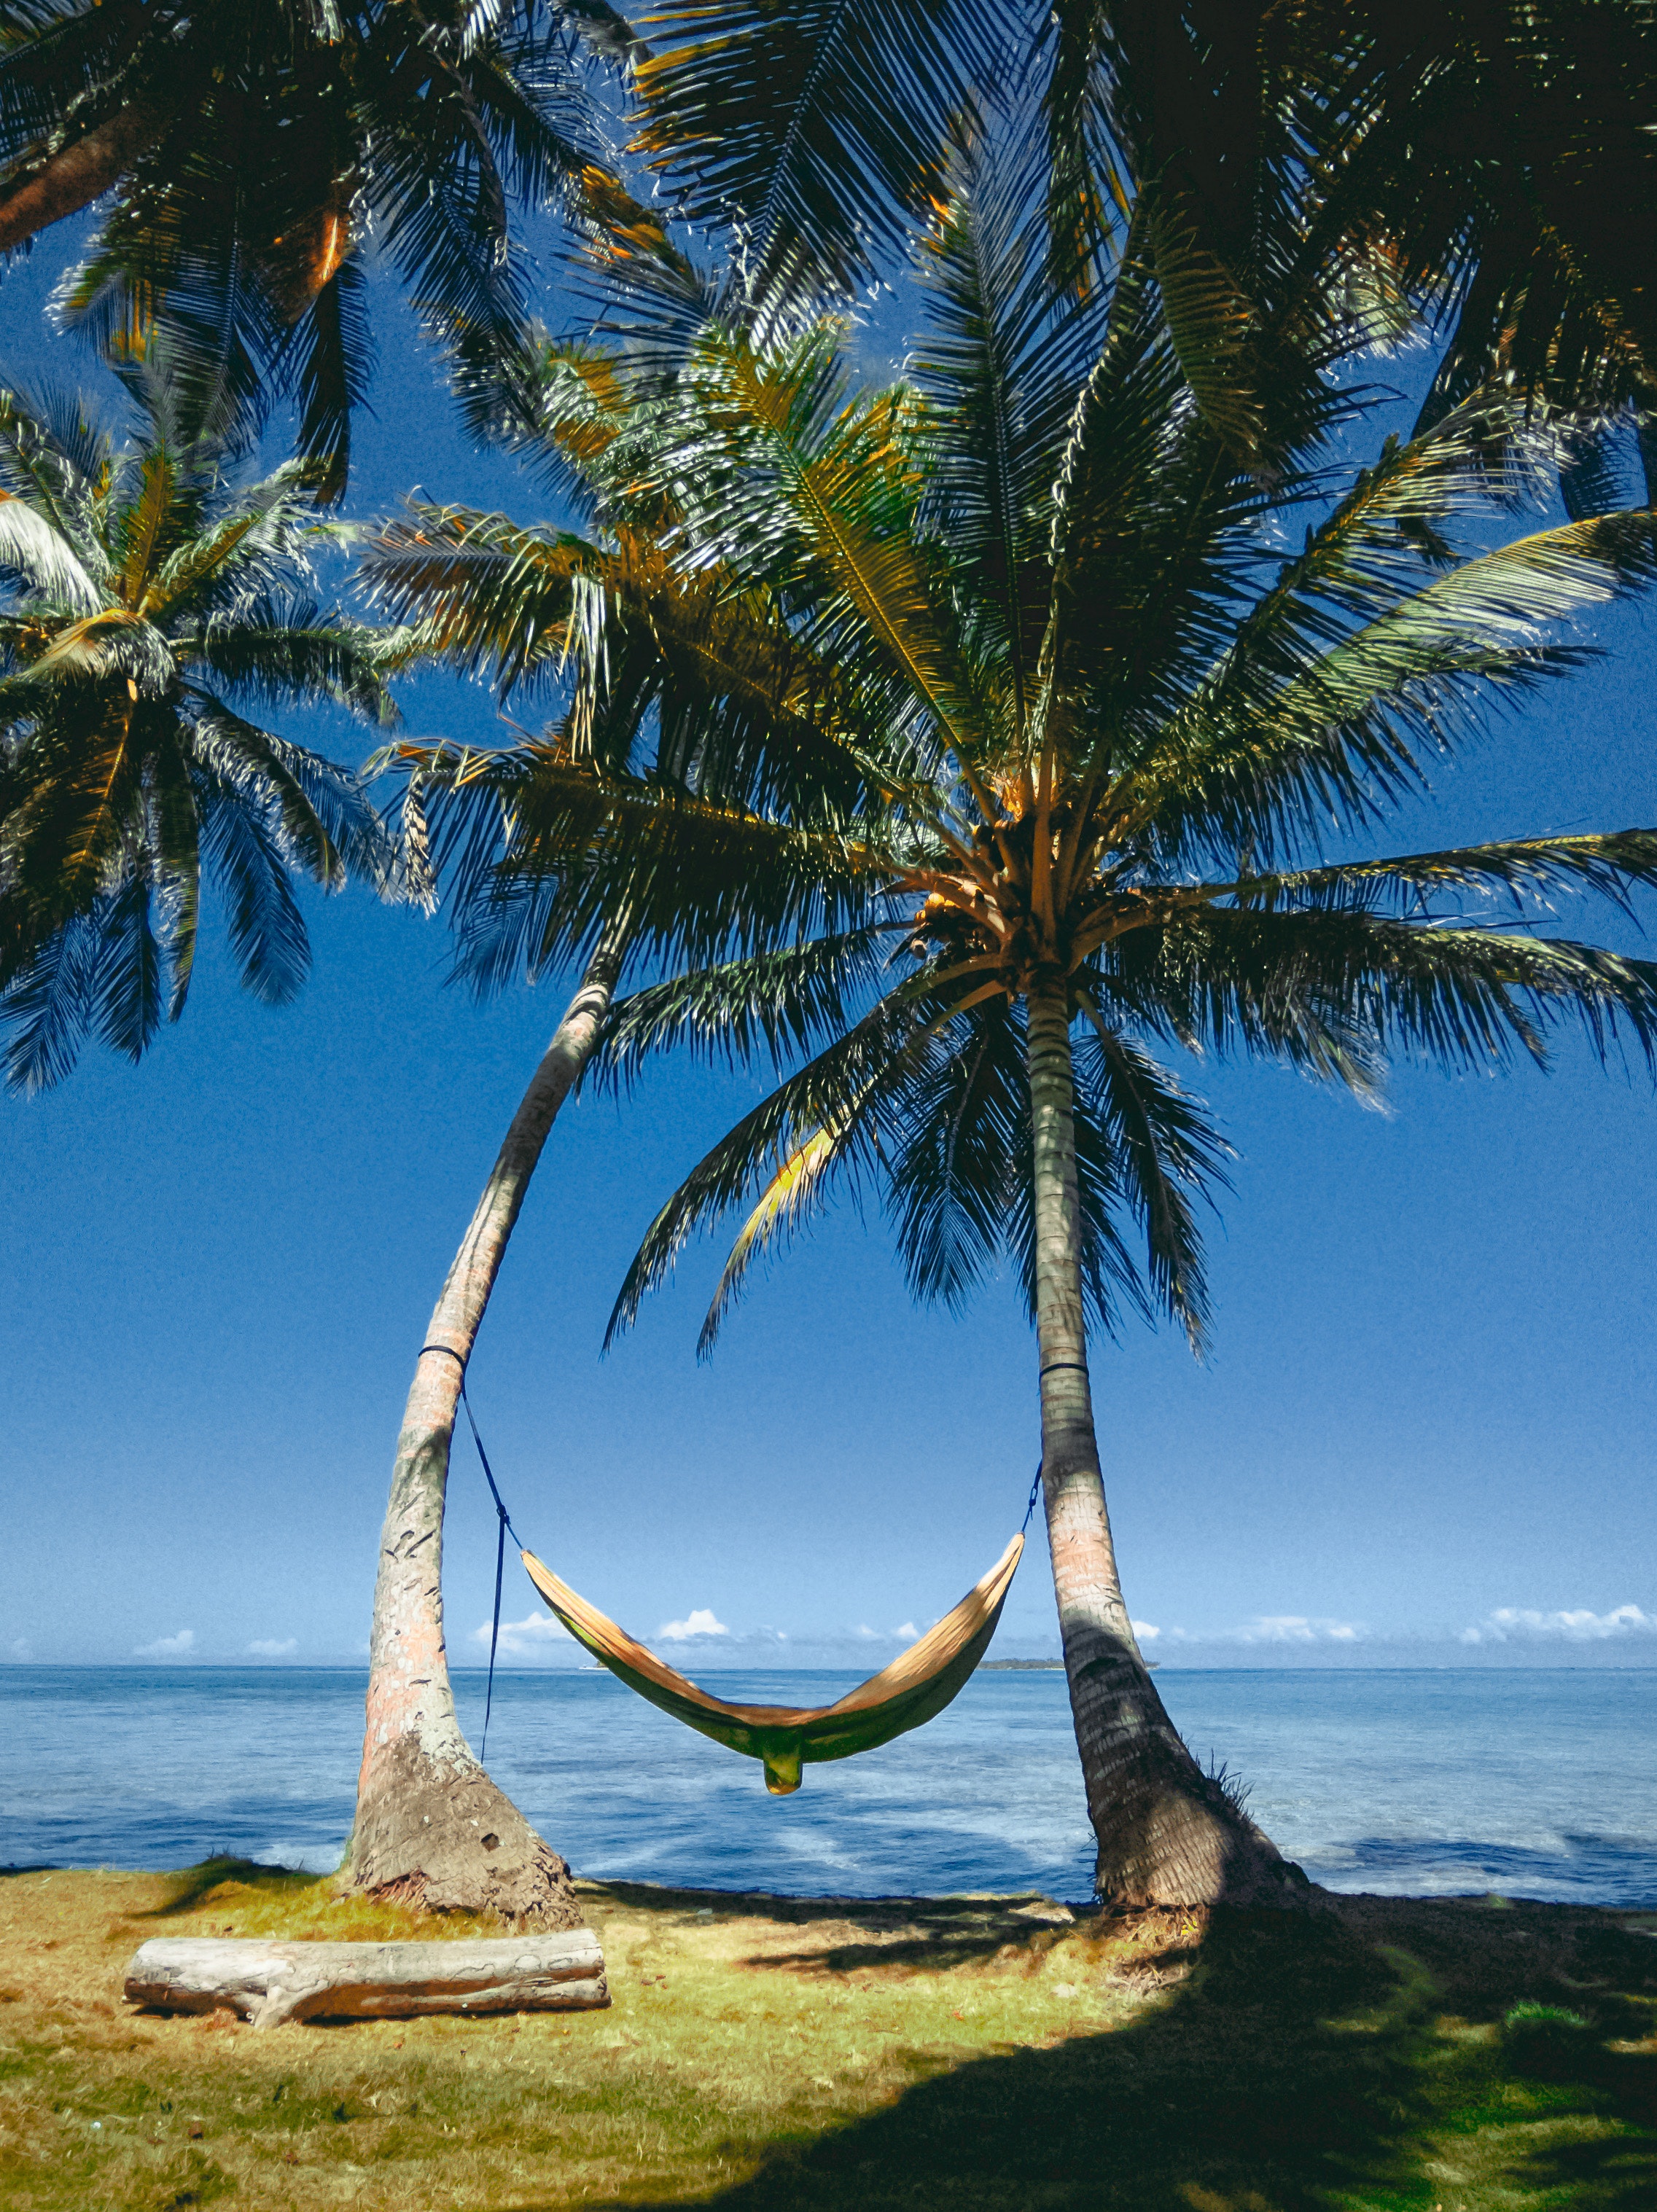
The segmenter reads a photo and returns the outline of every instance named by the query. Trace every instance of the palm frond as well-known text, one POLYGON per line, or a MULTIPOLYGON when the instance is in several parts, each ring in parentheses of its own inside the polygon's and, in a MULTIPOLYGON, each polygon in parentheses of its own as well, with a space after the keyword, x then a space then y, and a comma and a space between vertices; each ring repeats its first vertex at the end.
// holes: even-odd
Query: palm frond
POLYGON ((1210 1320, 1206 1271, 1192 1199, 1231 1188, 1223 1164, 1231 1150, 1216 1133, 1202 1105, 1127 1032, 1106 1022, 1090 1002, 1083 1002, 1096 1034, 1077 1054, 1078 1077, 1096 1119, 1102 1124, 1125 1197, 1146 1236, 1148 1284, 1159 1305, 1183 1325, 1194 1352, 1204 1349, 1210 1320))
POLYGON ((894 674, 935 719, 945 741, 968 768, 982 755, 987 732, 945 608, 930 591, 911 536, 892 524, 913 507, 917 492, 906 452, 893 434, 889 401, 848 410, 819 431, 825 393, 816 378, 779 374, 760 364, 740 345, 722 363, 733 399, 757 437, 782 497, 780 510, 765 483, 740 488, 726 511, 725 536, 786 527, 797 533, 830 587, 825 624, 832 625, 842 603, 883 651, 894 674))
POLYGON ((1008 146, 991 125, 966 137, 951 159, 950 194, 927 241, 923 273, 929 313, 927 329, 909 367, 930 409, 925 427, 924 514, 964 568, 966 587, 990 619, 1009 673, 1014 727, 1023 727, 1031 670, 1046 610, 1030 586, 1043 581, 1040 563, 1031 575, 1030 555, 1051 526, 1042 503, 1060 466, 1075 392, 1103 332, 1103 316, 1093 303, 1057 303, 1029 216, 1040 191, 1032 157, 1037 145, 1008 146))
POLYGON ((198 783, 223 799, 235 799, 257 828, 260 848, 279 852, 284 866, 298 866, 328 890, 339 889, 345 880, 345 862, 313 802, 307 782, 349 826, 347 834, 363 835, 360 817, 365 800, 352 807, 348 793, 357 781, 347 772, 244 720, 211 694, 199 692, 187 752, 198 783))
MULTIPOLYGON (((1447 750, 1486 722, 1501 704, 1581 665, 1586 647, 1547 635, 1589 610, 1644 588, 1657 572, 1657 519, 1645 509, 1546 530, 1454 567, 1313 653, 1280 635, 1265 646, 1262 669, 1233 670, 1169 724, 1124 793, 1125 821, 1156 819, 1169 858, 1256 840, 1263 858, 1331 817, 1354 823, 1373 818, 1380 805, 1421 785, 1421 755, 1447 750)), ((1307 617, 1308 634, 1322 626, 1321 617, 1307 617)))
POLYGON ((94 909, 71 917, 42 941, 0 994, 0 1023, 9 1032, 3 1050, 7 1087, 28 1097, 65 1080, 76 1065, 81 1041, 94 1022, 97 960, 101 941, 100 918, 94 909))
POLYGON ((381 662, 381 635, 336 614, 330 615, 297 594, 260 594, 244 603, 234 616, 212 615, 185 640, 189 663, 251 700, 299 703, 325 699, 383 727, 395 724, 399 711, 384 680, 381 662))
POLYGON ((314 495, 318 506, 335 505, 345 496, 351 458, 351 426, 356 410, 367 404, 375 364, 363 274, 356 259, 347 258, 317 293, 277 361, 299 404, 300 417, 295 441, 297 456, 314 465, 314 495))
POLYGON ((423 647, 469 674, 487 674, 496 681, 504 697, 533 675, 562 668, 572 647, 569 629, 577 578, 601 578, 606 564, 600 550, 576 533, 521 529, 503 516, 410 501, 406 515, 384 525, 365 553, 361 573, 372 605, 393 623, 418 624, 423 647))
POLYGON ((850 1176, 870 1164, 880 1099, 926 1056, 953 1008, 934 1004, 931 979, 923 975, 889 993, 752 1110, 701 1161, 658 1212, 627 1272, 606 1328, 606 1346, 632 1322, 648 1291, 667 1278, 690 1238, 753 1191, 769 1185, 780 1168, 819 1131, 832 1132, 832 1148, 801 1185, 796 1211, 776 1214, 768 1242, 798 1223, 828 1193, 830 1170, 850 1176))
POLYGON ((1486 1073, 1506 1066, 1516 1052, 1544 1064, 1548 1032, 1575 1021, 1599 1057, 1630 1043, 1649 1062, 1657 1046, 1657 965, 1575 941, 1428 919, 1414 921, 1343 908, 1328 912, 1272 913, 1211 907, 1124 939, 1100 987, 1150 1020, 1160 1015, 1173 1031, 1221 1052, 1234 1047, 1288 1060, 1369 1094, 1386 1057, 1402 1055, 1449 1068, 1486 1073))
POLYGON ((93 511, 94 487, 108 471, 113 447, 109 434, 93 424, 81 396, 49 386, 37 392, 0 390, 0 489, 29 503, 68 544, 94 583, 102 584, 109 567, 99 547, 93 511))
POLYGON ((1254 390, 1250 356, 1258 331, 1253 306, 1203 239, 1203 227, 1179 198, 1165 188, 1153 194, 1148 242, 1172 347, 1202 415, 1236 461, 1247 467, 1260 453, 1265 424, 1264 410, 1254 390))
POLYGON ((630 1083, 641 1073, 646 1060, 671 1048, 727 1066, 747 1062, 762 1048, 779 1066, 789 1054, 807 1052, 850 1024, 857 1000, 873 994, 879 974, 878 958, 888 926, 876 923, 744 959, 694 969, 637 990, 612 1004, 600 1045, 582 1079, 588 1085, 606 1089, 630 1083))
POLYGON ((1630 910, 1630 887, 1657 884, 1657 830, 1631 830, 1615 833, 1530 838, 1249 877, 1214 894, 1231 896, 1243 908, 1289 908, 1368 906, 1377 897, 1388 897, 1404 908, 1419 903, 1422 893, 1444 890, 1508 890, 1516 908, 1556 890, 1594 891, 1630 910))
POLYGON ((882 1163, 885 1203, 912 1295, 959 1310, 971 1291, 991 1272, 1030 1217, 1023 1172, 1027 1146, 1028 1102, 1021 1024, 1002 1001, 980 1006, 953 1024, 944 1048, 902 1085, 882 1163))
POLYGON ((1112 45, 1109 12, 1099 0, 1055 0, 1047 12, 1048 70, 1041 101, 1046 138, 1048 255, 1055 291, 1085 291, 1097 283, 1112 231, 1125 223, 1132 188, 1130 167, 1112 133, 1108 78, 1112 45))
POLYGON ((244 988, 264 1005, 289 1004, 304 983, 311 962, 308 934, 291 887, 289 842, 262 810, 235 802, 234 797, 204 777, 198 795, 203 853, 210 875, 227 906, 230 946, 238 963, 244 988))
POLYGON ((60 605, 82 617, 93 614, 102 606, 102 596, 69 540, 52 523, 14 492, 0 491, 0 572, 12 571, 28 590, 47 603, 60 605))
POLYGON ((900 244, 908 216, 937 189, 947 127, 978 85, 994 82, 1008 24, 978 0, 810 0, 781 12, 758 0, 676 0, 650 19, 655 49, 636 71, 643 113, 634 149, 652 160, 691 221, 734 222, 746 233, 756 291, 785 274, 805 287, 844 290, 874 255, 900 244))
POLYGON ((101 904, 97 917, 99 933, 95 972, 95 1026, 105 1044, 133 1062, 140 1059, 158 1030, 166 1008, 165 961, 155 927, 153 879, 147 866, 131 868, 119 888, 101 904))
POLYGON ((850 1127, 830 1125, 809 1133, 778 1165, 732 1245, 698 1338, 698 1358, 710 1357, 726 1316, 737 1300, 752 1265, 779 1240, 794 1236, 825 1200, 832 1177, 850 1149, 850 1127))
POLYGON ((397 757, 418 771, 436 831, 438 864, 454 880, 465 939, 462 971, 498 976, 530 951, 536 966, 590 941, 607 915, 628 914, 636 945, 702 961, 723 958, 813 929, 840 930, 861 919, 874 890, 877 864, 867 848, 833 829, 777 821, 748 808, 701 800, 677 784, 593 769, 554 745, 529 744, 488 757, 399 746, 397 757))

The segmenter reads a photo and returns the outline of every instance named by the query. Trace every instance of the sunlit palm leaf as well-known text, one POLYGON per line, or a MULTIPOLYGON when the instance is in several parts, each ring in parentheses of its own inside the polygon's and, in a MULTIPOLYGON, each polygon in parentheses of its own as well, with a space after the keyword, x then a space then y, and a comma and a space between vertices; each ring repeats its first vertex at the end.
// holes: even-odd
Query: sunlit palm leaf
POLYGON ((0 492, 0 571, 9 569, 26 580, 27 586, 48 602, 58 603, 82 616, 93 613, 102 605, 101 595, 64 534, 14 493, 0 492))
POLYGON ((832 1171, 846 1146, 850 1133, 832 1126, 812 1133, 780 1164, 742 1227, 729 1252, 698 1339, 698 1354, 705 1358, 712 1350, 725 1316, 740 1295, 750 1267, 779 1237, 797 1234, 811 1213, 823 1203, 832 1171))

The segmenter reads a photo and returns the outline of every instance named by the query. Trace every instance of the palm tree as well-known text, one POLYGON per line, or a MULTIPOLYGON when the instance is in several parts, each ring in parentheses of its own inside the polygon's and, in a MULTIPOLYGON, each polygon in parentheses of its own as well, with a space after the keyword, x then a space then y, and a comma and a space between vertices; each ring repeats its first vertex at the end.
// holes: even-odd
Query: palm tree
POLYGON ((271 376, 298 401, 297 451, 323 461, 312 489, 325 501, 344 495, 349 464, 351 410, 362 401, 370 368, 364 276, 370 246, 383 244, 439 343, 465 360, 509 362, 525 341, 526 273, 510 222, 510 195, 575 202, 606 179, 573 48, 579 40, 615 67, 627 64, 637 42, 605 0, 486 0, 482 7, 442 0, 40 0, 0 24, 0 252, 18 249, 47 226, 113 194, 88 257, 66 289, 70 311, 129 349, 158 316, 174 339, 174 366, 229 383, 251 404, 271 376))
MULTIPOLYGON (((933 312, 911 381, 859 392, 839 361, 835 323, 761 345, 740 321, 705 325, 671 394, 641 407, 627 436, 567 442, 572 463, 601 480, 612 526, 637 502, 688 590, 715 589, 753 647, 747 684, 826 758, 856 764, 858 788, 722 797, 725 832, 819 902, 791 947, 692 964, 613 1007, 606 1060, 620 1072, 648 1049, 811 1040, 811 1054, 697 1166, 654 1221, 616 1304, 619 1328, 692 1235, 735 1203, 752 1206, 704 1329, 704 1349, 755 1253, 801 1225, 839 1181, 872 1180, 885 1195, 913 1289, 953 1302, 1004 1252, 1024 1275, 1036 1328, 1045 1508, 1067 1674, 1104 1895, 1122 1905, 1293 1895, 1295 1874, 1179 1743, 1137 1648, 1118 1577, 1102 1481, 1088 1340, 1127 1294, 1153 1300, 1200 1337, 1205 1310, 1195 1202, 1220 1167, 1215 1133, 1156 1053, 1171 1042, 1261 1052, 1368 1091, 1391 1053, 1488 1068, 1575 1018, 1602 1050, 1625 1032, 1649 1059, 1657 1043, 1657 967, 1538 930, 1538 899, 1657 881, 1657 832, 1528 838, 1453 851, 1322 860, 1319 839, 1357 840, 1495 709, 1578 665, 1581 647, 1545 633, 1653 576, 1657 517, 1623 513, 1478 550, 1503 509, 1538 492, 1549 454, 1500 395, 1479 395, 1355 474, 1330 458, 1357 406, 1335 395, 1268 477, 1235 458, 1196 405, 1158 294, 1155 248, 1136 225, 1111 287, 1056 301, 1030 240, 1028 169, 961 155, 925 254, 933 312), (1515 902, 1512 927, 1459 910, 1489 895, 1515 902), (779 639, 769 684, 757 672, 765 635, 779 639), (1125 1226, 1144 1239, 1137 1288, 1125 1226)), ((679 791, 566 745, 524 746, 511 763, 517 884, 601 911, 654 882, 650 849, 686 812, 679 791)), ((674 895, 694 884, 679 853, 674 895)))
POLYGON ((1159 222, 1141 249, 1185 270, 1164 292, 1171 332, 1216 433, 1269 448, 1272 416, 1319 362, 1331 313, 1349 294, 1414 311, 1441 339, 1441 357, 1419 428, 1491 379, 1583 421, 1564 455, 1567 498, 1585 514, 1611 504, 1636 464, 1631 432, 1657 404, 1657 36, 1649 9, 1630 0, 1453 0, 1428 7, 1360 0, 1285 8, 1252 0, 1045 0, 1025 9, 947 0, 903 9, 858 3, 746 10, 714 0, 685 0, 651 18, 655 50, 640 68, 637 143, 693 215, 743 222, 750 265, 765 273, 799 265, 850 291, 902 246, 939 185, 958 115, 1021 74, 1048 121, 1045 198, 1056 274, 1083 283, 1118 251, 1131 209, 1155 201, 1159 222))
MULTIPOLYGON (((772 684, 788 641, 777 623, 726 603, 715 579, 685 584, 639 523, 606 528, 597 492, 630 421, 621 387, 602 360, 550 348, 541 363, 531 445, 543 462, 571 447, 587 455, 592 534, 521 528, 500 516, 417 502, 381 533, 365 567, 379 608, 410 627, 403 647, 494 683, 503 699, 551 685, 567 693, 562 718, 528 757, 572 759, 624 779, 613 799, 597 790, 585 843, 610 860, 600 884, 568 842, 557 878, 519 864, 539 819, 534 774, 520 754, 399 744, 390 756, 405 771, 405 836, 455 889, 459 973, 483 992, 577 961, 582 977, 515 1115, 425 1330, 399 1438, 376 1578, 364 1747, 346 1879, 362 1890, 557 1925, 578 1917, 565 1866, 488 1776, 460 1732, 447 1666, 442 1594, 442 1533, 448 1466, 465 1371, 527 1191, 557 1115, 598 1045, 624 963, 746 953, 772 983, 788 967, 773 951, 823 907, 813 871, 793 878, 748 838, 732 803, 810 787, 853 803, 862 787, 854 766, 803 719, 791 722, 772 684), (631 872, 615 865, 624 846, 635 856, 631 872)), ((740 1011, 760 1035, 799 1028, 762 982, 740 1011)), ((651 521, 670 527, 671 505, 653 503, 651 521)))
POLYGON ((135 1059, 184 1007, 194 963, 204 875, 225 899, 230 944, 247 988, 270 1005, 290 1000, 309 966, 308 937, 291 881, 296 873, 332 890, 354 872, 388 891, 395 888, 394 847, 354 772, 250 720, 247 709, 334 703, 374 724, 395 718, 381 676, 385 641, 313 599, 309 551, 320 535, 309 510, 310 474, 292 465, 257 483, 236 483, 219 426, 192 420, 164 377, 131 375, 138 434, 124 440, 94 426, 77 400, 0 392, 0 566, 9 587, 0 614, 0 1017, 10 1030, 5 1072, 14 1087, 30 1091, 66 1076, 88 1031, 135 1059))

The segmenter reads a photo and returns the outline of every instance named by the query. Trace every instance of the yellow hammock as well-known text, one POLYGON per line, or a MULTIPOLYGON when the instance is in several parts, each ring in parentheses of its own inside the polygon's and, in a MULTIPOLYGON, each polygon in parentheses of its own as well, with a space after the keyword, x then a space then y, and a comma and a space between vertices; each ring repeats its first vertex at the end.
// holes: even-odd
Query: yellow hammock
POLYGON ((801 1787, 802 1763, 844 1758, 874 1747, 931 1719, 951 1702, 975 1668, 993 1637, 1024 1546, 1022 1534, 1014 1536, 997 1563, 947 1615, 880 1672, 831 1706, 813 1709, 732 1705, 715 1698, 665 1663, 579 1595, 527 1549, 521 1553, 526 1570, 551 1610, 574 1638, 637 1693, 716 1741, 763 1761, 767 1789, 774 1795, 789 1794, 801 1787))

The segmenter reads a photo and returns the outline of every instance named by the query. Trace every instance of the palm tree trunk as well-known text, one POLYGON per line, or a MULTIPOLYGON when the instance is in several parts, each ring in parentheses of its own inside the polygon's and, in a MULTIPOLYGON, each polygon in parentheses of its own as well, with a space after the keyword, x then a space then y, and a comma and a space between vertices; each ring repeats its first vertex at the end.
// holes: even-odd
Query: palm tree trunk
POLYGON ((134 101, 0 191, 0 251, 11 251, 42 229, 82 210, 112 187, 159 138, 168 118, 164 108, 134 101))
POLYGON ((1097 1893, 1119 1909, 1233 1902, 1288 1902, 1304 1891, 1305 1878, 1199 1768, 1174 1729, 1143 1662, 1121 1590, 1102 1480, 1087 1363, 1068 994, 1062 977, 1029 993, 1027 1060, 1033 1114, 1037 1310, 1045 1512, 1067 1676, 1090 1814, 1098 1842, 1097 1893))
POLYGON ((442 1595, 442 1530, 447 1479, 460 1382, 532 1176, 557 1113, 593 1051, 618 978, 625 932, 613 927, 600 945, 519 1106, 434 1310, 406 1404, 382 1534, 375 1600, 364 1741, 354 1830, 344 1872, 351 1887, 439 1910, 490 1910, 553 1928, 578 1921, 566 1863, 541 1839, 472 1755, 458 1725, 447 1662, 442 1595))

